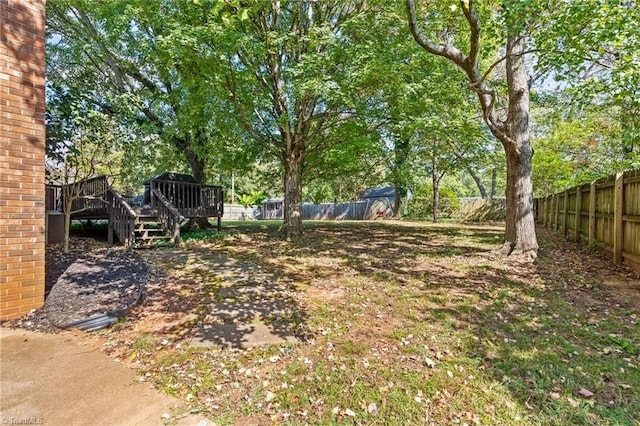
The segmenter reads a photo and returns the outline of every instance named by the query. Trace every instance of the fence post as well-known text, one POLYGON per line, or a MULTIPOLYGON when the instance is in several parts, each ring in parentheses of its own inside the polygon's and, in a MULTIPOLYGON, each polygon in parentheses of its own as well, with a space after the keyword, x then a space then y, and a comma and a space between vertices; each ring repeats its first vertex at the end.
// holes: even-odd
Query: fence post
POLYGON ((580 239, 581 218, 582 206, 582 186, 578 186, 576 189, 576 198, 575 217, 575 221, 574 225, 575 229, 574 237, 575 241, 579 241, 580 239))
POLYGON ((553 198, 555 198, 556 206, 556 211, 555 216, 553 222, 553 230, 556 231, 561 228, 560 227, 560 194, 555 194, 554 193, 553 198))
POLYGON ((149 204, 150 204, 152 208, 153 206, 155 209, 156 205, 154 191, 155 185, 156 187, 155 182, 154 180, 150 180, 149 186, 150 194, 149 204))
POLYGON ((596 193, 597 189, 595 180, 590 185, 589 215, 589 245, 590 247, 595 244, 596 226, 596 193))
POLYGON ((614 264, 620 264, 622 261, 622 252, 623 236, 622 232, 623 222, 623 187, 624 189, 623 173, 618 173, 615 178, 614 203, 614 242, 613 246, 614 260, 614 264))
POLYGON ((546 227, 550 227, 551 204, 551 200, 552 200, 551 196, 547 196, 545 200, 545 225, 546 227))
POLYGON ((568 236, 568 217, 569 199, 569 195, 568 190, 564 191, 563 213, 563 234, 565 238, 568 236))

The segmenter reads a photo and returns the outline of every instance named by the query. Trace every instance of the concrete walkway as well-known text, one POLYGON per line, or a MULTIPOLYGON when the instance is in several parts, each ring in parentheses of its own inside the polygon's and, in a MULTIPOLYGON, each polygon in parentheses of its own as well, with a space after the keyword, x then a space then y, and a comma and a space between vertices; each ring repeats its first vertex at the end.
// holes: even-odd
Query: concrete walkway
POLYGON ((160 425, 167 424, 190 425, 211 425, 207 420, 194 416, 179 419, 173 410, 180 405, 180 401, 160 393, 145 383, 134 383, 136 374, 125 366, 115 362, 100 351, 73 343, 73 336, 66 333, 54 335, 7 329, 0 327, 0 424, 84 425, 160 425))

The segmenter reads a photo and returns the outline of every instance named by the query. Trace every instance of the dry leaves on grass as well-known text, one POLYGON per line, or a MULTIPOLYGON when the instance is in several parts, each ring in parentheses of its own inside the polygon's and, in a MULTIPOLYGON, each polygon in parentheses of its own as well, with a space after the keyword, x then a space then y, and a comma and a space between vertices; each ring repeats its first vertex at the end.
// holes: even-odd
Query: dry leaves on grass
MULTIPOLYGON (((272 228, 243 230, 245 235, 208 246, 189 245, 174 251, 150 251, 156 265, 146 302, 118 326, 98 335, 113 356, 139 369, 139 377, 180 398, 190 406, 237 423, 268 424, 273 421, 297 423, 374 422, 374 416, 387 422, 471 423, 512 424, 525 422, 534 413, 540 421, 563 423, 577 404, 589 411, 600 402, 602 389, 596 388, 585 360, 597 353, 600 368, 605 351, 607 363, 621 362, 623 339, 633 343, 633 336, 621 329, 613 342, 604 335, 607 346, 572 333, 576 330, 595 332, 626 314, 631 322, 634 306, 603 284, 602 275, 622 279, 630 272, 595 261, 596 266, 583 271, 576 268, 587 263, 584 253, 541 232, 542 255, 537 265, 508 262, 487 254, 502 233, 502 229, 452 225, 432 228, 424 225, 368 224, 329 224, 310 226, 303 243, 285 243, 275 237, 272 228), (222 349, 188 350, 185 332, 213 297, 207 280, 237 262, 256 265, 304 292, 304 322, 310 338, 293 345, 238 351, 222 349), (589 397, 559 385, 560 375, 596 394, 589 397), (557 353, 558 361, 549 369, 550 360, 540 354, 557 353), (550 405, 558 414, 551 418, 545 408, 550 405), (226 256, 230 262, 215 261, 226 256)), ((619 399, 605 398, 627 408, 636 390, 618 386, 619 399)), ((615 422, 600 411, 593 411, 594 422, 615 422)), ((630 382, 611 372, 613 382, 630 382)))

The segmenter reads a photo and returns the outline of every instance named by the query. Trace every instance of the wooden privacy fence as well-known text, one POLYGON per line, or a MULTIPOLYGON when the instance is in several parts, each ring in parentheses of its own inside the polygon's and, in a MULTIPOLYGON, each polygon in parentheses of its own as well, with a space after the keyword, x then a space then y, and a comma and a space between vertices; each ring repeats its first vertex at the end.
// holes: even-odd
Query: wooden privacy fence
POLYGON ((363 201, 343 203, 326 203, 314 204, 304 203, 302 206, 302 215, 303 219, 316 220, 371 220, 383 217, 390 216, 392 213, 390 204, 385 200, 377 200, 373 201, 363 201))
POLYGON ((469 221, 504 221, 506 214, 506 199, 502 198, 484 199, 476 197, 459 197, 460 207, 458 214, 458 218, 469 221))
POLYGON ((640 168, 602 178, 589 184, 581 185, 547 197, 535 199, 536 220, 544 225, 563 232, 566 237, 576 240, 583 238, 588 239, 589 245, 600 244, 613 253, 614 263, 619 264, 624 260, 635 270, 640 271, 640 168))
MULTIPOLYGON (((376 200, 337 203, 321 203, 317 204, 307 203, 302 203, 302 220, 373 220, 392 216, 392 204, 386 199, 378 199, 376 200)), ((284 207, 282 203, 275 204, 271 203, 268 205, 263 203, 260 219, 284 219, 284 207)))

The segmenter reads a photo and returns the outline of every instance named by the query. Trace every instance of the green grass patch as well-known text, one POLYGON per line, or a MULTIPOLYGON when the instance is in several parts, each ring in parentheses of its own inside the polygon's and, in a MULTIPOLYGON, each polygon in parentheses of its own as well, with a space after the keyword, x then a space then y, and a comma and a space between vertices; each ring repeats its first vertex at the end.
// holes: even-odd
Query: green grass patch
POLYGON ((222 240, 226 238, 234 236, 235 234, 234 232, 222 231, 220 232, 212 230, 183 230, 180 235, 181 241, 186 242, 213 241, 222 240))
MULTIPOLYGON (((543 234, 539 240, 546 257, 535 264, 525 264, 498 257, 490 252, 500 243, 501 227, 449 223, 435 225, 412 222, 305 222, 305 240, 288 244, 279 236, 281 221, 242 221, 225 224, 225 231, 241 237, 224 239, 222 244, 186 246, 165 264, 170 279, 212 283, 203 292, 202 319, 211 303, 225 303, 217 296, 225 278, 215 274, 234 273, 249 281, 256 279, 267 291, 279 286, 284 294, 267 299, 296 305, 288 312, 273 311, 270 325, 280 330, 290 325, 304 332, 297 343, 244 350, 234 349, 195 350, 182 346, 162 347, 146 367, 159 388, 197 406, 218 423, 361 424, 637 425, 640 420, 639 312, 628 294, 620 300, 603 283, 597 268, 577 275, 574 265, 587 265, 590 259, 566 249, 554 236, 543 234), (194 259, 198 267, 186 267, 185 259, 194 259)), ((142 355, 163 336, 141 335, 131 346, 142 355)), ((261 299, 256 295, 233 299, 240 303, 261 299)))

